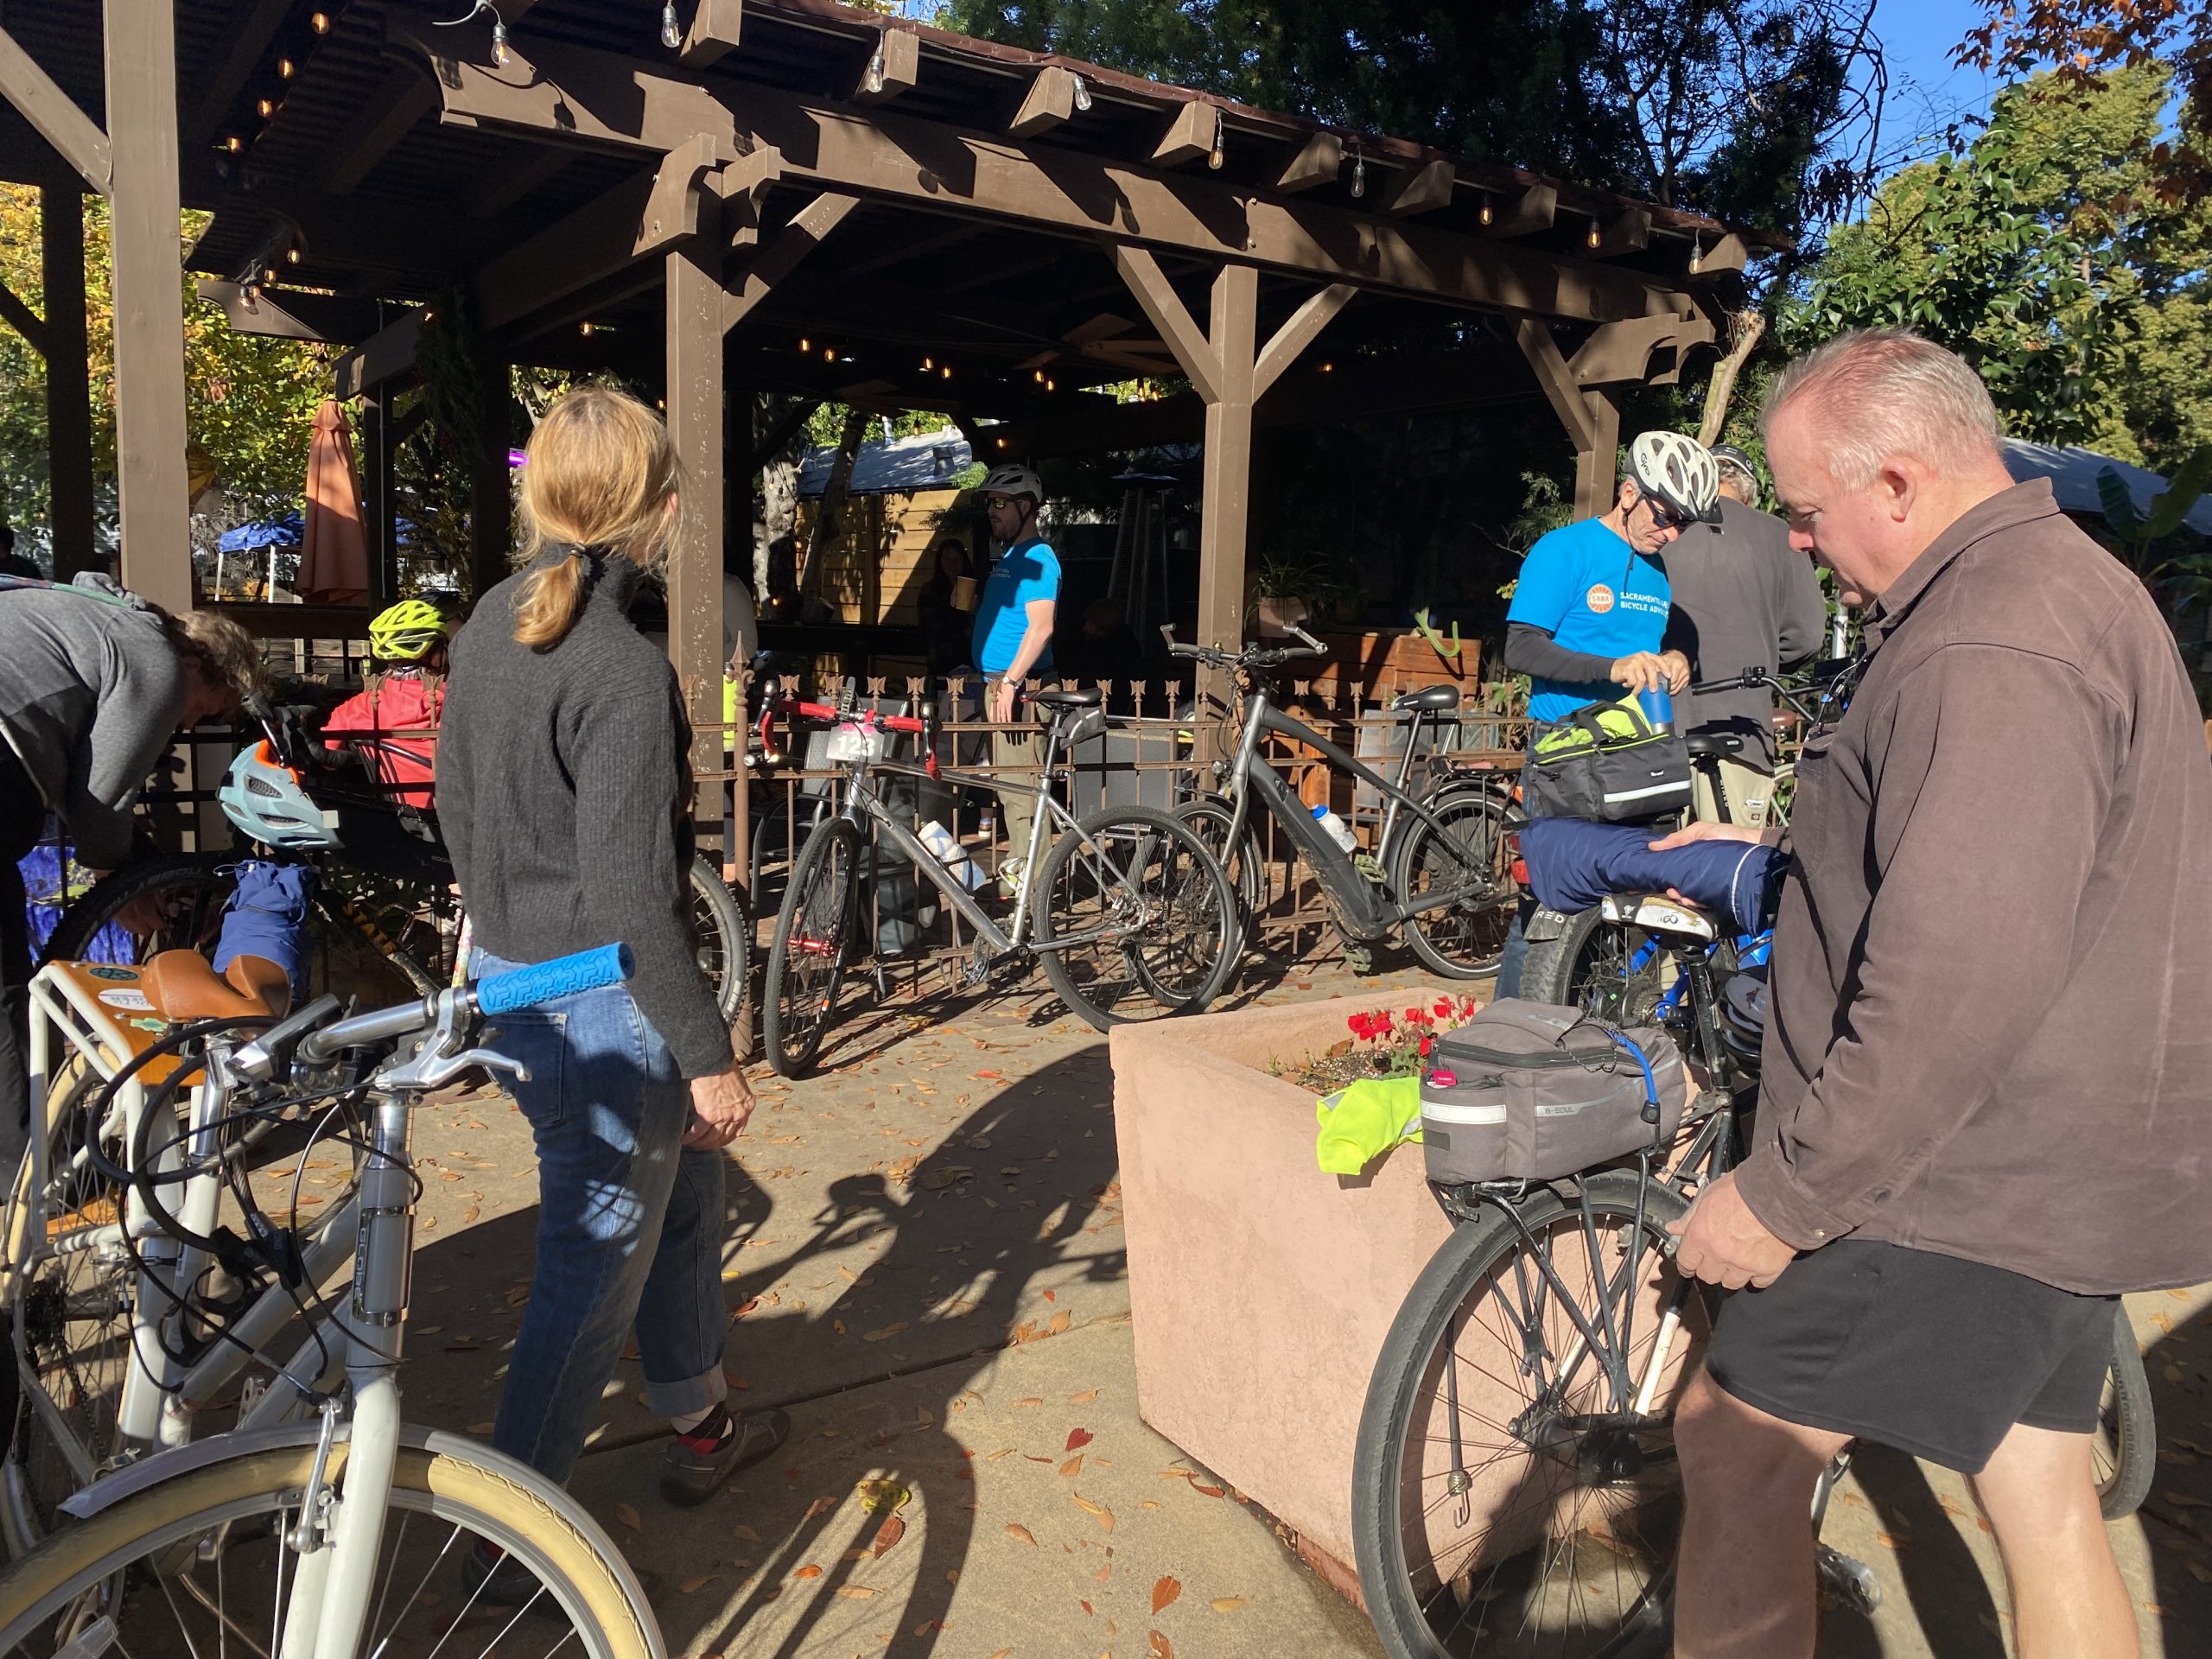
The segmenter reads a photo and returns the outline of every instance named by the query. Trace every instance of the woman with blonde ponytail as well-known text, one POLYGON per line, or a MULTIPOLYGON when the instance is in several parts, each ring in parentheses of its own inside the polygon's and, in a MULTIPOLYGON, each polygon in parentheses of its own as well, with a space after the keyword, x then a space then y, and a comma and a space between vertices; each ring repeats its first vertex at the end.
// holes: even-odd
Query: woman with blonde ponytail
MULTIPOLYGON (((514 1091, 536 1140, 542 1195, 536 1276, 494 1428, 493 1444, 560 1482, 570 1473, 627 1332, 636 1326, 650 1406, 673 1421, 660 1491, 677 1504, 703 1503, 734 1470, 768 1454, 788 1435, 788 1419, 774 1411, 734 1421, 723 1402, 723 1153, 753 1108, 691 937, 690 730, 671 664, 629 624, 626 607, 640 577, 664 557, 679 515, 679 471, 664 426, 651 410, 617 389, 588 385, 557 401, 532 433, 522 475, 523 569, 486 594, 454 646, 436 780, 442 826, 474 924, 479 975, 618 941, 630 945, 638 967, 629 985, 591 992, 499 1020, 496 1046, 531 1071, 514 1091)), ((496 1554, 480 1550, 470 1570, 493 1597, 506 1590, 496 1554)))

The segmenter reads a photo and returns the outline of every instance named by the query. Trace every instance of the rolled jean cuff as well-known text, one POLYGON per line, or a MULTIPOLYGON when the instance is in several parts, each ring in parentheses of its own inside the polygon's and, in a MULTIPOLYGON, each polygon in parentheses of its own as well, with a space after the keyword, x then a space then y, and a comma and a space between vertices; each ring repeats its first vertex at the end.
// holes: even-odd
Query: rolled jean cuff
POLYGON ((677 1382, 662 1383, 647 1380, 645 1392, 647 1409, 657 1415, 670 1418, 694 1415, 711 1409, 728 1397, 729 1384, 719 1362, 713 1368, 697 1376, 677 1382))

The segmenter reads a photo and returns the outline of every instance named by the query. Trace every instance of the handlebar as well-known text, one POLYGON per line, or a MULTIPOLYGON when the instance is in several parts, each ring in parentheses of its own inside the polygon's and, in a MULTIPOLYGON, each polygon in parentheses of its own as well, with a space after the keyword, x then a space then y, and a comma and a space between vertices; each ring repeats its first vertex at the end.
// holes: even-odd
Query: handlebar
POLYGON ((1293 624, 1287 631, 1303 643, 1300 647, 1273 647, 1248 644, 1241 651, 1232 653, 1221 647, 1178 643, 1172 624, 1161 624, 1160 632, 1171 656, 1197 660, 1210 667, 1249 669, 1275 666, 1292 660, 1327 656, 1329 648, 1302 628, 1293 624))
MULTIPOLYGON (((627 944, 614 944, 491 976, 462 992, 441 995, 468 996, 475 1012, 494 1015, 541 1004, 562 996, 626 982, 634 972, 634 958, 627 944)), ((297 1045, 298 1058, 308 1065, 324 1065, 345 1050, 408 1036, 429 1026, 439 1018, 441 996, 435 995, 350 1017, 308 1033, 297 1045)), ((326 1017, 335 999, 323 998, 302 1016, 319 1009, 326 1017)))

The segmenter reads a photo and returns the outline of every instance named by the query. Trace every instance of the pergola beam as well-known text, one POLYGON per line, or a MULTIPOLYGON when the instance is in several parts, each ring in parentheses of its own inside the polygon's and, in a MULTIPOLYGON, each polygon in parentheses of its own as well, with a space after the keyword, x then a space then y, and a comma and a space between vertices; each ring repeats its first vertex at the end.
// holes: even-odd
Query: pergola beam
POLYGON ((1218 134, 1222 116, 1217 105, 1195 100, 1182 105, 1152 154, 1153 162, 1160 167, 1176 167, 1211 156, 1218 134))
POLYGON ((49 485, 48 522, 55 579, 64 581, 94 567, 96 511, 86 263, 85 202, 76 182, 69 181, 41 188, 41 245, 49 485))
POLYGON ((322 193, 334 196, 349 195, 423 117, 438 106, 437 91, 412 63, 397 64, 358 114, 353 124, 334 140, 334 155, 318 181, 322 193))
POLYGON ((1577 453, 1576 518, 1597 517, 1611 508, 1615 496, 1615 469, 1618 433, 1618 408, 1608 393, 1579 385, 1548 325, 1535 319, 1524 319, 1517 325, 1516 339, 1545 395, 1562 423, 1577 453))
POLYGON ((741 324, 858 204, 856 197, 824 192, 810 203, 749 261, 737 286, 722 294, 719 302, 719 329, 722 335, 741 324))
POLYGON ((1389 202, 1387 211, 1393 215, 1402 217, 1432 212, 1450 206, 1456 184, 1456 168, 1449 160, 1436 158, 1408 173, 1389 202))
POLYGON ((414 368, 421 330, 428 314, 426 308, 394 321, 338 360, 334 368, 334 395, 341 400, 350 399, 414 368))
POLYGON ((1356 296, 1357 290, 1351 284, 1339 283, 1323 289, 1306 300, 1269 340, 1257 359, 1254 373, 1254 400, 1263 397, 1277 379, 1289 368, 1341 310, 1356 296))
POLYGON ((1492 223, 1487 229, 1489 234, 1501 238, 1524 237, 1549 230, 1554 223, 1557 207, 1557 188, 1548 182, 1539 182, 1528 188, 1516 199, 1494 213, 1492 223))
POLYGON ((1071 118, 1074 111, 1074 74, 1057 66, 1046 65, 1036 74, 1007 130, 1016 137, 1027 137, 1049 130, 1071 118))
MULTIPOLYGON (((1211 260, 1232 259, 1469 307, 1587 322, 1694 308, 1691 298, 1666 279, 1501 242, 1300 200, 1254 195, 1204 176, 1179 177, 1057 146, 1030 145, 884 110, 862 111, 751 85, 741 95, 747 132, 784 153, 785 181, 1020 221, 1036 230, 1171 248, 1211 260)), ((417 41, 432 60, 447 118, 562 140, 663 152, 702 130, 738 147, 738 118, 705 86, 645 69, 629 59, 578 48, 540 47, 533 61, 512 52, 505 69, 451 57, 444 41, 417 41)))
POLYGON ((715 62, 740 45, 742 18, 742 0, 698 0, 692 22, 684 35, 678 54, 680 62, 696 69, 715 62))
POLYGON ((0 321, 4 321, 43 359, 48 355, 48 332, 44 322, 26 302, 3 284, 0 284, 0 321))
POLYGON ((234 280, 203 278, 195 284, 196 297, 221 308, 232 331, 240 334, 351 346, 374 334, 378 307, 374 300, 328 295, 272 291, 264 288, 251 291, 234 280))
POLYGON ((878 46, 853 95, 853 102, 864 105, 888 101, 913 88, 918 79, 918 39, 912 32, 887 26, 880 32, 878 46))
POLYGON ((1224 396, 1221 369, 1212 340, 1192 316, 1150 251, 1141 247, 1115 244, 1110 247, 1117 268, 1129 289, 1209 407, 1224 396))
POLYGON ((1334 181, 1341 174, 1344 141, 1336 133, 1319 131, 1311 136, 1276 180, 1274 188, 1282 194, 1294 194, 1334 181))
POLYGON ((576 159, 573 153, 557 146, 531 145, 528 155, 513 166, 495 169, 481 181, 477 189, 467 198, 466 210, 471 219, 490 220, 513 206, 530 192, 564 169, 576 159))
MULTIPOLYGON (((113 162, 110 139, 4 29, 0 29, 0 94, 27 120, 93 191, 105 194, 111 191, 113 162)), ((168 26, 173 37, 174 20, 168 26)))

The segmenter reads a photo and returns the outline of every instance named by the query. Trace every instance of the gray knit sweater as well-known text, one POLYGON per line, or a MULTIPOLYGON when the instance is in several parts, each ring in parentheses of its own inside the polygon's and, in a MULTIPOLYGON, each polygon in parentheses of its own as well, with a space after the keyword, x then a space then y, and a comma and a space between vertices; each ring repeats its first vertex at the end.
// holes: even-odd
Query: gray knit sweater
POLYGON ((626 608, 639 573, 627 559, 609 557, 573 629, 552 648, 531 649, 512 638, 519 574, 492 588, 455 640, 435 767, 437 810, 479 944, 506 959, 532 963, 613 942, 627 943, 638 963, 630 988, 641 1012, 668 1044, 687 1079, 721 1071, 733 1062, 729 1034, 696 961, 687 876, 692 853, 688 725, 672 667, 629 623, 626 608))
POLYGON ((131 803, 178 725, 188 692, 184 669, 155 611, 104 575, 87 572, 69 586, 27 586, 0 590, 0 732, 51 809, 67 827, 79 860, 93 868, 111 868, 125 861, 132 839, 131 803))

